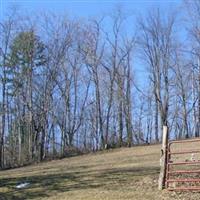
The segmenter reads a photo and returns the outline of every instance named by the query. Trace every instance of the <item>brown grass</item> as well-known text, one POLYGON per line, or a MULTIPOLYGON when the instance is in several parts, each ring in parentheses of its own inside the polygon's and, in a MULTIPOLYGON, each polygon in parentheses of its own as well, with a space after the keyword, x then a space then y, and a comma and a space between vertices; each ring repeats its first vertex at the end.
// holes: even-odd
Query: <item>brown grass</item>
POLYGON ((152 146, 148 146, 128 148, 123 148, 94 154, 86 155, 43 163, 42 164, 4 171, 0 171, 0 200, 14 200, 31 199, 38 200, 38 199, 47 200, 124 200, 132 199, 130 200, 154 200, 185 199, 189 200, 200 199, 200 195, 197 193, 178 193, 163 191, 158 191, 157 186, 157 181, 159 173, 159 161, 160 145, 154 145, 152 146), (16 189, 15 186, 22 182, 29 182, 30 186, 25 189, 16 189))

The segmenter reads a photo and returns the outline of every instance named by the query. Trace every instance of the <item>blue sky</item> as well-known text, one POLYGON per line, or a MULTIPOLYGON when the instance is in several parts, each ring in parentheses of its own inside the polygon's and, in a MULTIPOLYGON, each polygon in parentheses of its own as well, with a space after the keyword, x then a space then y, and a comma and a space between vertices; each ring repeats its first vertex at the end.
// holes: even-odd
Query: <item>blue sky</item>
POLYGON ((45 10, 45 11, 49 10, 58 13, 64 13, 66 12, 71 15, 81 17, 88 17, 101 14, 110 12, 112 9, 114 5, 118 4, 122 5, 126 9, 135 12, 141 12, 141 13, 145 12, 146 8, 157 5, 158 6, 162 7, 166 7, 170 6, 172 7, 177 6, 181 4, 181 0, 126 0, 0 0, 1 4, 1 17, 4 15, 7 7, 13 4, 19 5, 22 9, 29 13, 41 11, 45 10))
MULTIPOLYGON (((58 14, 66 14, 72 17, 89 18, 93 16, 97 16, 111 13, 114 7, 118 5, 122 6, 126 11, 133 15, 137 18, 138 15, 143 14, 150 8, 155 6, 159 6, 163 10, 170 8, 179 8, 182 4, 182 0, 0 0, 0 18, 2 19, 5 15, 8 10, 8 6, 16 5, 20 7, 22 12, 29 15, 37 15, 41 12, 45 11, 49 11, 54 12, 58 14)), ((139 61, 135 59, 134 69, 136 70, 138 81, 143 84, 145 78, 144 77, 145 70, 144 63, 139 63, 139 61)), ((134 23, 132 20, 130 27, 134 27, 134 23)))

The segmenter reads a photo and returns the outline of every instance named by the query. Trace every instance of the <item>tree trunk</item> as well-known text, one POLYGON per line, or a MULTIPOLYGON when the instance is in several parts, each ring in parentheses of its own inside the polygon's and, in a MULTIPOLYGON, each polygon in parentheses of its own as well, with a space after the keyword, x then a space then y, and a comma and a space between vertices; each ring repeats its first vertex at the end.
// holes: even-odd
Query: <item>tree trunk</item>
POLYGON ((4 168, 4 144, 5 128, 6 112, 6 77, 5 66, 3 66, 3 72, 2 89, 2 127, 1 131, 0 144, 0 167, 3 168, 4 168))

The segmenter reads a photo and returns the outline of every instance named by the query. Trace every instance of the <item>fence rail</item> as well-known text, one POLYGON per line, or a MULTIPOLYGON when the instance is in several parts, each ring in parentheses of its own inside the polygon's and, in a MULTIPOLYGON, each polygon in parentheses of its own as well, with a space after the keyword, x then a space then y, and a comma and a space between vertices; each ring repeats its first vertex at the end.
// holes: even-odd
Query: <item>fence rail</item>
POLYGON ((200 160, 195 158, 192 158, 194 155, 197 156, 197 154, 200 155, 200 149, 197 149, 193 148, 197 145, 193 144, 192 144, 192 148, 191 146, 190 145, 190 149, 186 149, 185 146, 186 143, 190 144, 191 143, 194 143, 199 142, 200 144, 200 139, 190 139, 188 140, 171 141, 167 146, 167 153, 166 180, 166 184, 165 182, 166 188, 170 191, 200 191, 200 160), (180 150, 174 150, 171 148, 178 144, 180 145, 183 144, 180 150), (173 167, 185 167, 190 166, 190 169, 177 169, 175 170, 171 168, 173 167), (184 158, 189 155, 187 154, 191 154, 191 160, 185 159, 184 158), (176 156, 177 161, 174 161, 176 160, 172 158, 176 156), (195 166, 196 168, 194 169, 193 170, 191 166, 195 166), (182 185, 178 187, 175 185, 177 185, 181 184, 182 185), (192 177, 188 177, 192 175, 194 176, 192 177), (173 184, 173 188, 171 185, 169 184, 173 184), (182 159, 181 161, 179 160, 182 159), (186 177, 181 177, 184 176, 186 177))

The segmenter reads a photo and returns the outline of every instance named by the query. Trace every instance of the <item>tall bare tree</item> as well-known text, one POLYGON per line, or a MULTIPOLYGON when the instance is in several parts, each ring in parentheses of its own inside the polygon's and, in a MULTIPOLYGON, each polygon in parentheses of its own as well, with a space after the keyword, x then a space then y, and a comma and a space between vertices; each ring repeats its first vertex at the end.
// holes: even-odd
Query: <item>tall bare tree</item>
MULTIPOLYGON (((170 69, 172 65, 172 58, 174 50, 174 35, 175 21, 175 17, 172 12, 171 14, 164 18, 159 9, 157 9, 148 13, 147 17, 139 22, 139 24, 141 31, 141 36, 139 42, 143 50, 144 58, 148 65, 148 69, 150 74, 150 78, 153 84, 154 90, 153 89, 155 100, 155 105, 159 110, 161 130, 163 125, 168 125, 169 98, 170 96, 169 92, 170 76, 170 69)), ((156 137, 154 137, 158 140, 157 132, 155 133, 156 137)), ((155 123, 157 127, 157 118, 155 123)), ((157 130, 156 126, 155 128, 156 132, 157 130)))

